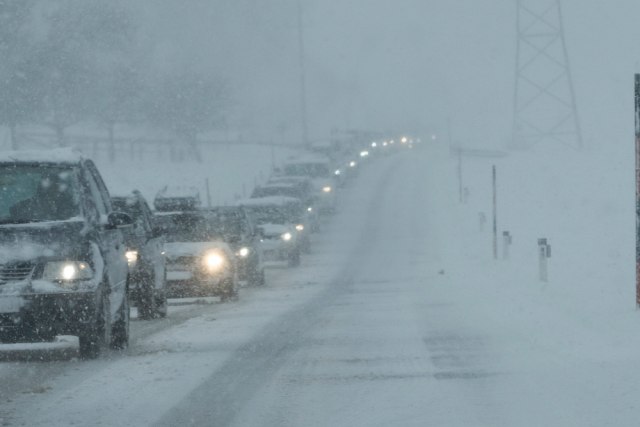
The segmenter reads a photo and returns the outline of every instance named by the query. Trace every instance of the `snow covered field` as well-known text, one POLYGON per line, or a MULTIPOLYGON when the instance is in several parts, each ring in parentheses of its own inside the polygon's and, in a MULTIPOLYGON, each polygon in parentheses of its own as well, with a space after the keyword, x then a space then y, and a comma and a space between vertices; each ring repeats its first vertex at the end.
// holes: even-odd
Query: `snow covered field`
MULTIPOLYGON (((640 358, 640 344, 634 339, 640 322, 634 304, 633 159, 623 148, 612 152, 556 150, 548 146, 499 158, 463 157, 463 181, 469 192, 467 203, 458 202, 457 160, 441 145, 376 159, 341 196, 341 210, 314 242, 314 249, 299 269, 271 269, 266 288, 242 289, 240 300, 231 304, 171 305, 168 319, 133 322, 133 342, 127 353, 82 363, 70 357, 28 363, 6 352, 0 365, 0 416, 5 425, 158 425, 317 426, 341 425, 464 426, 635 426, 640 412, 640 372, 634 366, 640 358), (509 259, 493 260, 491 229, 491 168, 495 163, 498 173, 498 231, 509 230, 513 236, 509 259), (538 281, 537 238, 546 237, 552 246, 548 283, 538 281), (489 222, 481 228, 478 213, 484 212, 489 222)), ((149 164, 116 168, 100 164, 111 187, 136 185, 150 193, 161 176, 185 179, 190 162, 173 175, 149 164)), ((249 159, 243 145, 212 156, 226 179, 237 173, 228 197, 239 191, 238 183, 270 164, 270 158, 258 150, 249 159)))

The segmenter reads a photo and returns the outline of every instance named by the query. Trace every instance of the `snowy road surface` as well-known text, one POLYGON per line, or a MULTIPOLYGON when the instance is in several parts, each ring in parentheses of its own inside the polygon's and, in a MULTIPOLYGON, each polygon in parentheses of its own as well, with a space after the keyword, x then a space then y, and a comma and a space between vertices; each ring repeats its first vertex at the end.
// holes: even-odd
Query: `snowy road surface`
POLYGON ((450 201, 455 193, 448 157, 440 152, 415 150, 376 160, 343 195, 340 211, 314 242, 314 249, 298 269, 271 269, 267 288, 243 289, 239 302, 172 306, 167 319, 132 323, 133 342, 125 354, 116 354, 95 361, 79 362, 70 354, 53 353, 40 362, 27 361, 0 345, 0 417, 3 425, 106 425, 325 426, 535 426, 632 425, 638 395, 637 376, 628 377, 636 347, 608 353, 606 341, 577 322, 564 318, 536 300, 492 285, 484 259, 473 255, 477 241, 470 231, 476 223, 461 224, 450 201), (563 334, 553 334, 552 328, 563 329, 563 334))

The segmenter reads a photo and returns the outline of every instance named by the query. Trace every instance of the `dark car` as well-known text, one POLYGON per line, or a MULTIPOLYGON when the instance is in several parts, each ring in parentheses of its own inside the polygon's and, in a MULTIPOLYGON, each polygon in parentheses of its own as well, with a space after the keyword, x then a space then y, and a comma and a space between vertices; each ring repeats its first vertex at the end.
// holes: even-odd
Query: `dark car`
POLYGON ((0 341, 15 342, 52 340, 58 334, 78 335, 80 355, 86 358, 97 357, 105 347, 122 348, 128 344, 129 336, 128 273, 123 236, 120 228, 132 225, 131 218, 125 213, 113 211, 108 191, 93 162, 68 149, 33 152, 12 152, 0 155, 0 341))
POLYGON ((265 273, 262 258, 259 232, 244 208, 240 206, 224 206, 207 209, 206 211, 211 221, 211 226, 215 229, 219 230, 223 238, 231 247, 237 256, 238 279, 252 286, 260 286, 265 284, 265 273))
POLYGON ((320 226, 317 206, 318 198, 313 183, 310 178, 291 176, 275 176, 270 178, 266 184, 255 187, 251 195, 252 198, 279 196, 292 197, 301 200, 306 209, 309 222, 313 231, 318 231, 320 226))
POLYGON ((167 262, 167 287, 170 297, 218 296, 224 301, 237 298, 238 294, 238 284, 236 266, 236 258, 228 243, 224 242, 222 234, 213 228, 204 211, 197 210, 193 211, 156 212, 157 222, 165 237, 164 249, 167 262))
POLYGON ((113 206, 118 210, 126 213, 133 219, 133 227, 124 230, 124 237, 127 250, 126 255, 129 266, 130 281, 129 292, 130 298, 135 304, 138 310, 138 317, 142 319, 150 319, 156 317, 165 317, 167 313, 166 268, 165 258, 163 250, 163 237, 158 228, 154 226, 154 216, 145 199, 139 191, 135 190, 131 194, 124 196, 112 197, 113 206))

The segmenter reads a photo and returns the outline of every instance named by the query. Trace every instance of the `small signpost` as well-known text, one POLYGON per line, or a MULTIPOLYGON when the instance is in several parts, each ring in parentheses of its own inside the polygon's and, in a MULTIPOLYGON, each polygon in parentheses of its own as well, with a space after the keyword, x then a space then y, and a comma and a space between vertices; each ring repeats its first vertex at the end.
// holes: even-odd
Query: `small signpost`
POLYGON ((539 238, 538 241, 539 265, 539 277, 540 281, 544 282, 548 282, 548 274, 547 259, 551 257, 551 247, 548 243, 546 238, 539 238))
POLYGON ((509 231, 503 231, 503 259, 506 259, 505 260, 509 258, 509 248, 512 243, 512 237, 509 231))

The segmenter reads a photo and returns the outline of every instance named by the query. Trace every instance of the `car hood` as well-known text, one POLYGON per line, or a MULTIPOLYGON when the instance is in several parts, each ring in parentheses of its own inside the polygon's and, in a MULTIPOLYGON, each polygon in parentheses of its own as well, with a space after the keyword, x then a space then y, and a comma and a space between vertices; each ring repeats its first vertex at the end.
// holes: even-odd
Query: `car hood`
POLYGON ((173 242, 164 244, 164 248, 165 254, 168 259, 174 259, 183 256, 198 256, 209 250, 221 250, 229 255, 231 252, 229 245, 227 243, 220 241, 213 241, 209 242, 173 242))
POLYGON ((66 257, 77 252, 85 238, 81 238, 85 234, 85 222, 81 219, 73 219, 65 221, 43 222, 23 224, 0 225, 0 264, 14 262, 35 260, 40 258, 61 257, 66 257))

